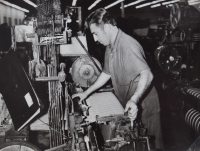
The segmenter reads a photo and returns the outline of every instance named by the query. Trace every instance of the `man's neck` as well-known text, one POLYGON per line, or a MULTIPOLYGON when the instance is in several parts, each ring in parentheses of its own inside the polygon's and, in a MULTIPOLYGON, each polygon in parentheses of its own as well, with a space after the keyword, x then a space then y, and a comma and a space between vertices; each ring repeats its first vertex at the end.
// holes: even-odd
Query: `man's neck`
POLYGON ((113 26, 111 29, 111 33, 110 31, 111 37, 111 43, 110 44, 111 46, 115 44, 114 43, 116 39, 118 32, 119 28, 118 30, 117 26, 113 26))

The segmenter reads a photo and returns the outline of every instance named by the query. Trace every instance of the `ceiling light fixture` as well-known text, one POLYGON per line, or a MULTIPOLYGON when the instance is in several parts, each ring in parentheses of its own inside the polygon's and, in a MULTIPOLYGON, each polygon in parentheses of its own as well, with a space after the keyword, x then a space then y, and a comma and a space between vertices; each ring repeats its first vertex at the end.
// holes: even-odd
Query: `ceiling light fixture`
POLYGON ((188 1, 189 6, 190 5, 193 5, 200 4, 200 1, 188 1))
POLYGON ((198 2, 200 0, 188 0, 188 2, 198 2))
POLYGON ((175 0, 171 1, 162 3, 162 5, 166 5, 178 2, 181 0, 175 0))
POLYGON ((104 8, 107 9, 116 5, 121 2, 125 1, 123 0, 117 0, 116 2, 112 3, 109 5, 104 8))
POLYGON ((154 4, 156 5, 151 5, 151 8, 153 8, 161 6, 161 4, 154 4))
POLYGON ((25 9, 13 4, 3 0, 0 0, 0 2, 6 5, 16 9, 20 10, 24 12, 29 13, 29 10, 25 9))
POLYGON ((36 8, 38 6, 36 4, 29 0, 23 0, 23 1, 32 6, 36 8))
POLYGON ((73 7, 74 5, 75 7, 77 0, 73 0, 72 5, 73 7))
POLYGON ((173 4, 168 4, 170 5, 166 5, 166 8, 169 8, 173 6, 173 4))
POLYGON ((88 7, 88 10, 90 10, 98 4, 101 0, 96 0, 92 5, 88 7))
MULTIPOLYGON (((124 8, 135 5, 141 2, 145 1, 147 0, 137 0, 137 1, 129 3, 130 4, 124 5, 124 8)), ((120 7, 121 9, 123 8, 121 7, 120 7)))
POLYGON ((157 1, 150 2, 140 5, 136 6, 136 9, 140 8, 154 4, 164 1, 167 1, 165 0, 155 0, 157 1))

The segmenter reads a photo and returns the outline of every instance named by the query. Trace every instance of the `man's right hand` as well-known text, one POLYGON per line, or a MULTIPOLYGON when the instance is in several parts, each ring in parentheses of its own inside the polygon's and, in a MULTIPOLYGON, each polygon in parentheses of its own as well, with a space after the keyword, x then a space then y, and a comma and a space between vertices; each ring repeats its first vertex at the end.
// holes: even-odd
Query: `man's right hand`
POLYGON ((96 90, 104 85, 111 77, 112 76, 105 73, 103 71, 98 78, 86 91, 72 95, 72 99, 76 97, 79 97, 80 98, 80 102, 81 101, 87 98, 87 96, 96 90))
POLYGON ((81 102, 83 100, 86 98, 87 98, 88 94, 87 95, 86 91, 83 92, 75 94, 72 95, 72 99, 76 97, 79 97, 81 102))

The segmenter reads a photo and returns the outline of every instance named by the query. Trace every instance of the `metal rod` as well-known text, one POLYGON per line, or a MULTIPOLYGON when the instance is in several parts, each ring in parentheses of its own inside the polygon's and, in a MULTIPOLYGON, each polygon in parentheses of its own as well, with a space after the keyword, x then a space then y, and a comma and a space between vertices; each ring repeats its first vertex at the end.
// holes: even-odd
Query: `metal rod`
MULTIPOLYGON (((51 123, 51 90, 50 92, 51 88, 51 84, 52 83, 48 82, 48 86, 49 96, 49 103, 50 103, 48 111, 49 125, 52 126, 51 123)), ((49 129, 50 137, 50 148, 52 148, 52 138, 51 140, 52 134, 51 136, 52 131, 51 133, 51 128, 49 129)), ((48 78, 50 75, 50 67, 48 64, 47 66, 48 78)))
POLYGON ((125 11, 124 6, 124 2, 122 0, 121 5, 121 17, 124 18, 125 18, 125 11))
MULTIPOLYGON (((56 132, 55 130, 56 137, 56 146, 58 146, 59 142, 59 136, 57 132, 56 131, 60 131, 58 129, 59 120, 57 119, 59 119, 58 114, 58 109, 57 100, 56 87, 57 89, 56 83, 57 82, 53 81, 54 87, 53 87, 55 99, 54 100, 55 108, 55 112, 54 121, 56 132)), ((53 69, 53 72, 55 72, 55 69, 53 69)))
POLYGON ((41 77, 35 78, 35 81, 44 81, 42 82, 51 81, 58 81, 59 79, 57 76, 55 77, 41 77))
MULTIPOLYGON (((64 135, 64 129, 63 122, 64 124, 63 111, 62 98, 62 87, 61 83, 59 83, 60 87, 59 94, 59 100, 60 106, 60 110, 61 116, 60 114, 61 126, 61 130, 63 133, 64 135)), ((63 139, 62 138, 62 140, 63 140, 63 139)))
POLYGON ((65 91, 65 118, 66 116, 65 120, 66 118, 65 125, 65 129, 69 130, 69 118, 68 120, 69 116, 69 99, 68 94, 69 96, 68 91, 68 87, 66 82, 65 91))
POLYGON ((150 149, 150 145, 148 136, 143 138, 146 139, 147 145, 147 147, 148 151, 152 150, 150 149))
MULTIPOLYGON (((61 117, 62 115, 60 105, 60 95, 59 92, 57 97, 58 111, 58 117, 60 117, 56 120, 58 120, 58 128, 60 133, 62 134, 62 124, 61 117)), ((62 136, 62 135, 59 135, 59 143, 62 144, 62 139, 63 141, 62 136)))
POLYGON ((55 128, 56 132, 55 130, 56 136, 56 141, 57 145, 56 146, 60 145, 59 144, 59 137, 57 132, 58 130, 58 121, 59 123, 58 118, 58 112, 57 99, 57 94, 55 94, 54 105, 55 103, 55 116, 54 117, 55 121, 54 119, 55 128))

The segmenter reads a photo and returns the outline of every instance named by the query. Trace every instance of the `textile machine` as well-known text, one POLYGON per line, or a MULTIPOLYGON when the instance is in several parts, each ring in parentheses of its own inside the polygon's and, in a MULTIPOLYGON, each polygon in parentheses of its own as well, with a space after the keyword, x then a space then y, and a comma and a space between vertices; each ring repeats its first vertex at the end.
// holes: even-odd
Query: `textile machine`
MULTIPOLYGON (((82 35, 81 28, 81 7, 67 7, 65 14, 61 14, 60 0, 37 0, 37 17, 29 20, 26 25, 15 26, 12 31, 12 47, 7 56, 3 61, 5 65, 12 57, 16 59, 8 66, 4 66, 7 72, 1 72, 2 76, 1 84, 4 85, 7 77, 5 73, 9 73, 11 81, 7 91, 11 91, 17 96, 12 97, 7 93, 3 92, 3 96, 13 122, 16 131, 21 131, 26 126, 30 124, 30 130, 35 131, 40 130, 49 131, 49 137, 50 147, 47 151, 101 151, 130 149, 136 151, 141 149, 150 151, 150 136, 146 135, 147 130, 143 127, 142 123, 136 120, 132 124, 128 117, 124 115, 124 110, 120 103, 112 92, 112 90, 104 89, 98 93, 93 94, 87 99, 81 102, 78 98, 71 99, 72 94, 79 92, 88 87, 97 79, 102 69, 101 64, 98 60, 90 56, 87 49, 86 37, 82 35), (31 43, 31 48, 28 58, 28 68, 24 68, 16 55, 16 51, 18 44, 31 43), (13 110, 17 104, 21 109, 19 118, 13 110), (65 57, 72 58, 73 62, 71 66, 65 63, 65 57), (23 85, 16 84, 17 80, 17 75, 25 80, 18 82, 23 85), (13 72, 20 68, 19 74, 12 74, 10 68, 13 67, 13 72), (11 103, 16 97, 21 101, 14 105, 11 103), (43 93, 44 97, 40 97, 39 93, 43 93), (43 112, 44 108, 47 108, 46 113, 43 112), (73 81, 67 79, 71 76, 73 81), (22 92, 19 97, 18 91, 22 92), (44 104, 46 99, 48 105, 44 104), (68 66, 72 67, 68 70, 68 66), (19 124, 18 119, 21 119, 19 124), (22 107, 21 102, 24 103, 22 107), (12 89, 9 87, 15 87, 12 89)), ((22 146, 32 146, 21 143, 14 142, 2 147, 2 149, 9 149, 22 146)), ((36 146, 33 150, 39 150, 36 146)))
MULTIPOLYGON (((173 109, 172 112, 177 112, 191 128, 195 130, 197 137, 199 134, 199 115, 200 110, 199 106, 200 98, 200 93, 199 80, 200 76, 199 71, 199 40, 200 42, 199 35, 200 23, 198 19, 200 15, 199 10, 185 2, 173 4, 170 13, 170 21, 166 23, 165 35, 161 44, 155 51, 155 55, 156 61, 163 71, 167 74, 166 78, 163 83, 163 88, 166 93, 169 94, 170 104, 171 108, 173 109)), ((198 148, 199 138, 194 143, 188 150, 194 150, 198 148)))

